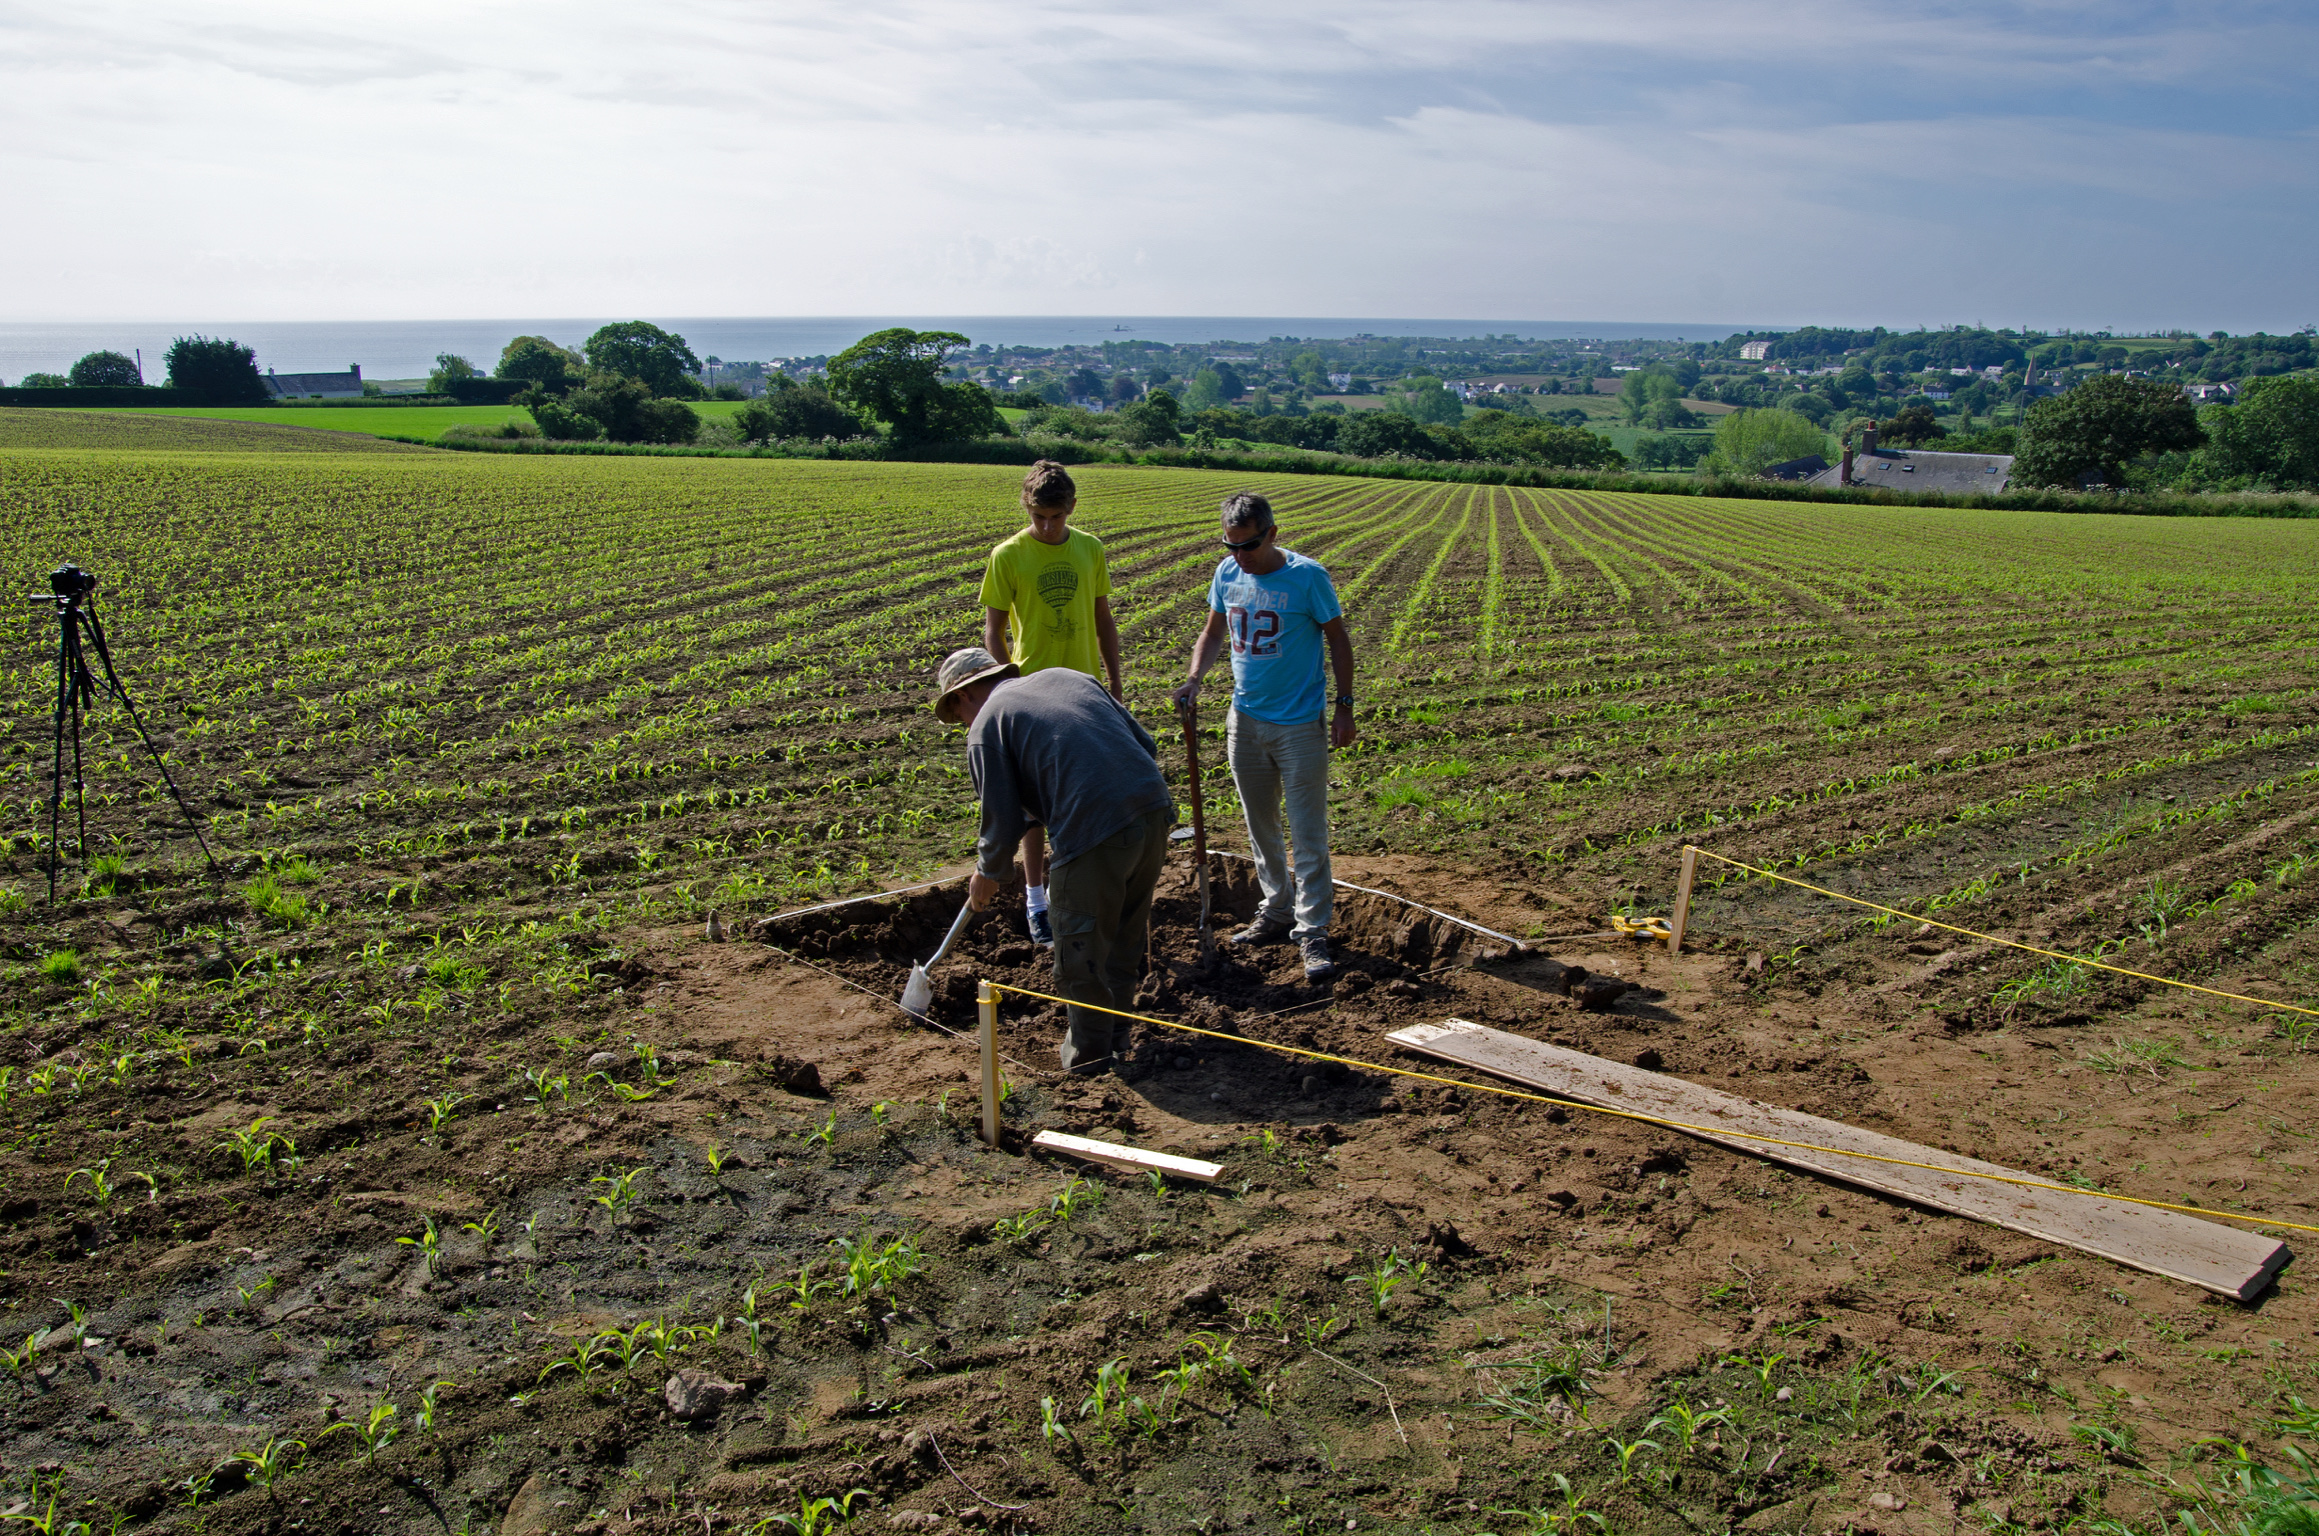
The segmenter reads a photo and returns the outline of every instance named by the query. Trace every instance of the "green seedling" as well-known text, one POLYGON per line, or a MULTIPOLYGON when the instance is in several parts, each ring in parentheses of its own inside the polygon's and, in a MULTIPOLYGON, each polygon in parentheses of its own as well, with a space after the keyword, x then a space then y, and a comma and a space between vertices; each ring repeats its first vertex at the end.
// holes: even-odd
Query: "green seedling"
POLYGON ((922 1268, 923 1255, 913 1239, 906 1233, 881 1246, 865 1229, 856 1239, 835 1238, 830 1246, 837 1249, 845 1267, 841 1293, 847 1297, 890 1292, 922 1268))
POLYGON ((1108 1441, 1119 1426, 1124 1425, 1127 1408, 1127 1389, 1131 1377, 1122 1357, 1100 1365, 1090 1394, 1082 1403, 1078 1416, 1083 1419, 1092 1417, 1098 1432, 1108 1441))
POLYGON ((807 1260, 794 1277, 784 1283, 782 1288, 789 1298, 788 1304, 792 1312, 800 1314, 808 1312, 816 1295, 835 1289, 837 1281, 814 1278, 816 1261, 807 1260))
POLYGON ((1645 1437, 1631 1443, 1622 1442, 1613 1437, 1606 1437, 1603 1446, 1613 1452, 1618 1461, 1617 1483, 1622 1486, 1631 1481, 1633 1460, 1644 1449, 1659 1450, 1661 1446, 1645 1437))
POLYGON ((591 1185, 604 1186, 603 1191, 592 1197, 594 1202, 605 1207, 616 1219, 636 1198, 634 1180, 646 1169, 639 1165, 623 1174, 598 1175, 590 1180, 591 1185))
POLYGON ((525 1068, 521 1076, 527 1087, 526 1100, 546 1108, 552 1100, 569 1104, 570 1082, 568 1076, 551 1072, 543 1068, 525 1068))
POLYGON ((418 1405, 414 1411, 414 1424, 420 1433, 430 1433, 435 1429, 440 1409, 437 1395, 443 1388, 453 1386, 453 1382, 438 1380, 421 1391, 418 1405))
POLYGON ((787 1527, 798 1536, 822 1536, 852 1519, 854 1500, 870 1494, 868 1489, 856 1488, 847 1492, 841 1499, 828 1497, 801 1498, 797 1514, 778 1514, 770 1516, 753 1528, 749 1536, 755 1536, 777 1525, 787 1527))
POLYGON ((307 1448, 305 1440, 270 1438, 255 1450, 238 1452, 219 1462, 214 1470, 220 1471, 233 1466, 246 1467, 248 1481, 262 1489, 270 1489, 275 1481, 292 1470, 307 1448))
POLYGON ((41 1335, 37 1332, 26 1336, 18 1350, 11 1352, 0 1346, 0 1364, 5 1364, 13 1374, 19 1377, 29 1374, 37 1363, 40 1353, 39 1340, 41 1335))
POLYGON ((1308 1348, 1317 1348, 1343 1330, 1346 1325, 1333 1308, 1323 1317, 1307 1318, 1302 1327, 1303 1341, 1308 1348))
POLYGON ((424 1230, 418 1237, 399 1237, 395 1240, 398 1245, 412 1246, 418 1249, 425 1274, 431 1277, 437 1273, 441 1257, 441 1246, 439 1233, 432 1216, 423 1217, 424 1230))
POLYGON ((1016 1216, 995 1220, 992 1229, 1000 1241, 1012 1244, 1021 1244, 1049 1225, 1050 1218, 1046 1211, 1032 1210, 1016 1216))
POLYGON ((1165 1202, 1170 1196, 1170 1191, 1162 1172, 1156 1169, 1146 1170, 1145 1176, 1153 1197, 1165 1202))
POLYGON ((363 1457, 366 1462, 375 1461, 376 1455, 399 1438, 401 1428, 397 1421, 398 1411, 393 1403, 380 1403, 372 1407, 365 1421, 343 1420, 333 1423, 324 1430, 324 1436, 341 1432, 351 1433, 363 1447, 363 1457))
POLYGON ((544 1383, 549 1376, 560 1370, 569 1370, 583 1381, 595 1371, 600 1350, 594 1340, 576 1342, 569 1354, 552 1359, 539 1373, 534 1384, 544 1383))
POLYGON ((722 1170, 730 1160, 730 1154, 718 1146, 712 1144, 705 1153, 705 1160, 712 1176, 721 1175, 722 1170))
POLYGON ((1042 1416, 1041 1431, 1043 1440, 1050 1445, 1060 1442, 1065 1448, 1074 1443, 1069 1428, 1058 1416, 1055 1399, 1051 1396, 1042 1397, 1039 1404, 1042 1416))
POLYGON ((147 1172, 133 1172, 123 1175, 118 1185, 108 1179, 108 1171, 113 1158, 101 1159, 94 1167, 75 1169, 69 1174, 64 1187, 66 1194, 70 1193, 75 1181, 85 1177, 89 1182, 92 1194, 99 1209, 109 1207, 122 1186, 134 1180, 142 1180, 148 1184, 149 1204, 158 1200, 158 1185, 153 1175, 147 1172))
POLYGON ((806 1133, 805 1138, 808 1142, 817 1142, 826 1146, 833 1143, 837 1122, 836 1110, 832 1109, 822 1125, 806 1133))
POLYGON ((1369 1291, 1375 1315, 1382 1318, 1392 1295, 1402 1284, 1412 1281, 1422 1282, 1429 1270, 1427 1262, 1410 1263, 1394 1249, 1376 1261, 1371 1268, 1353 1277, 1369 1291))
POLYGON ((1080 1210, 1090 1210, 1100 1205, 1105 1195, 1104 1188, 1074 1175, 1067 1175, 1063 1186, 1051 1200, 1050 1208, 1058 1221, 1068 1222, 1080 1210))
POLYGON ((4 1519, 22 1524, 40 1536, 94 1536, 93 1528, 89 1523, 75 1519, 65 1519, 60 1516, 57 1506, 59 1495, 52 1491, 49 1495, 45 1511, 36 1513, 28 1509, 0 1516, 4 1519))
POLYGON ((1768 1397, 1772 1392, 1772 1378, 1777 1368, 1787 1357, 1783 1354, 1767 1354, 1753 1359, 1739 1354, 1723 1357, 1717 1364, 1724 1366, 1741 1366, 1755 1376, 1759 1384, 1759 1392, 1768 1397))
POLYGON ((1550 1473, 1549 1477, 1562 1497, 1564 1506, 1561 1510, 1542 1508, 1528 1510, 1492 1509, 1490 1514, 1523 1519, 1528 1525, 1528 1536, 1571 1536, 1582 1522, 1590 1522, 1599 1529, 1608 1531, 1607 1523, 1599 1513, 1580 1509, 1582 1496, 1577 1493, 1567 1477, 1559 1473, 1550 1473))
POLYGON ((467 1222, 462 1224, 462 1230, 476 1233, 487 1246, 492 1242, 500 1226, 500 1217, 498 1211, 492 1211, 480 1222, 467 1222))
POLYGON ((253 1173, 261 1168, 271 1169, 275 1150, 285 1139, 264 1129, 274 1117, 259 1117, 246 1128, 229 1133, 228 1139, 218 1145, 218 1149, 230 1152, 239 1160, 243 1174, 253 1173))
POLYGON ((1692 1452, 1702 1431, 1732 1422, 1729 1408, 1719 1408, 1702 1412, 1694 1409, 1687 1399, 1678 1398, 1664 1414, 1654 1418, 1644 1426, 1644 1433, 1648 1435, 1662 1428, 1673 1427, 1678 1435, 1677 1457, 1687 1456, 1692 1452))

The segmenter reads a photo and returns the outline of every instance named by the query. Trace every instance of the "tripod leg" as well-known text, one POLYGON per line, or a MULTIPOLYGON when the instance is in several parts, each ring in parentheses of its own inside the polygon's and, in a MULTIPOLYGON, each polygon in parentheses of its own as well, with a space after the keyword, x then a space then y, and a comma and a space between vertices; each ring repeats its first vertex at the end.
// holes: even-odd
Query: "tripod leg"
POLYGON ((61 866, 60 820, 66 716, 70 705, 68 659, 64 640, 60 637, 57 664, 57 689, 54 712, 50 814, 49 903, 54 905, 57 875, 61 866))
POLYGON ((76 850, 84 876, 89 868, 85 809, 85 789, 80 728, 84 706, 93 696, 93 690, 76 641, 71 643, 71 676, 69 681, 70 723, 73 754, 73 794, 76 812, 76 850))
POLYGON ((100 622, 92 605, 84 615, 98 658, 104 670, 108 686, 123 707, 192 834, 201 848, 214 876, 217 872, 216 860, 166 765, 164 757, 148 735, 132 699, 118 677, 111 660, 100 622))

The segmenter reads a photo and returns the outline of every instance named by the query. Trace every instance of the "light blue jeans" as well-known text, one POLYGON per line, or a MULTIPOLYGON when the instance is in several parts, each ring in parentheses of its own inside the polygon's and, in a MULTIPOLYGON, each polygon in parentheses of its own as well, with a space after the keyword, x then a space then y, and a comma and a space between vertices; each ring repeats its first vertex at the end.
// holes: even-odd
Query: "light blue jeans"
POLYGON ((1295 939, 1328 932, 1333 910, 1333 878, 1330 859, 1327 795, 1331 755, 1326 717, 1293 725, 1277 725, 1233 710, 1227 725, 1228 760, 1243 807, 1264 900, 1260 914, 1286 924, 1293 918, 1295 939), (1292 883, 1281 821, 1285 802, 1288 841, 1294 846, 1294 878, 1292 883))

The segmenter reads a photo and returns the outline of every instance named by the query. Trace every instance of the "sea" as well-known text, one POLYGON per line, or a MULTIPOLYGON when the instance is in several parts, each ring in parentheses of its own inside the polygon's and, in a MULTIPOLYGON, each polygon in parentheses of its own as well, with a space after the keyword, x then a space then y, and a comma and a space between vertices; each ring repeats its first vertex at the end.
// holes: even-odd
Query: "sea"
MULTIPOLYGON (((1276 338, 1341 339, 1360 335, 1456 339, 1716 341, 1743 328, 1729 325, 1643 322, 1204 316, 857 316, 853 317, 643 317, 681 336, 703 360, 756 361, 835 354, 871 332, 894 326, 961 332, 977 344, 1052 347, 1141 339, 1176 345, 1244 345, 1276 338)), ((284 373, 338 371, 359 365, 366 380, 422 378, 442 353, 461 355, 488 372, 509 339, 530 333, 575 347, 610 319, 548 319, 349 321, 0 322, 0 381, 16 383, 28 372, 64 373, 77 358, 106 349, 140 358, 147 381, 162 382, 162 358, 174 336, 226 336, 254 348, 260 368, 284 373)))

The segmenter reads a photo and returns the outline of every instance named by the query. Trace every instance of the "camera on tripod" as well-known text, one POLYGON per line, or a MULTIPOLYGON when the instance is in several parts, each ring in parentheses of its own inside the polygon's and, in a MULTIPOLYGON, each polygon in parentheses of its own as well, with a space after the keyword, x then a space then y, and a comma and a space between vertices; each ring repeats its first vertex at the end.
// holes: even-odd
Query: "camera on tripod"
POLYGON ((103 690, 119 702, 208 862, 214 880, 218 875, 216 860, 171 775, 164 755, 155 747, 132 700, 114 668, 103 629, 91 597, 99 578, 68 562, 50 572, 50 594, 30 594, 28 601, 49 605, 58 620, 54 729, 49 806, 49 901, 55 904, 57 876, 62 866, 61 811, 68 785, 65 770, 69 744, 71 767, 69 786, 75 810, 75 847, 86 870, 88 842, 81 750, 81 730, 84 713, 97 704, 101 689, 87 662, 92 653, 103 672, 103 690))

